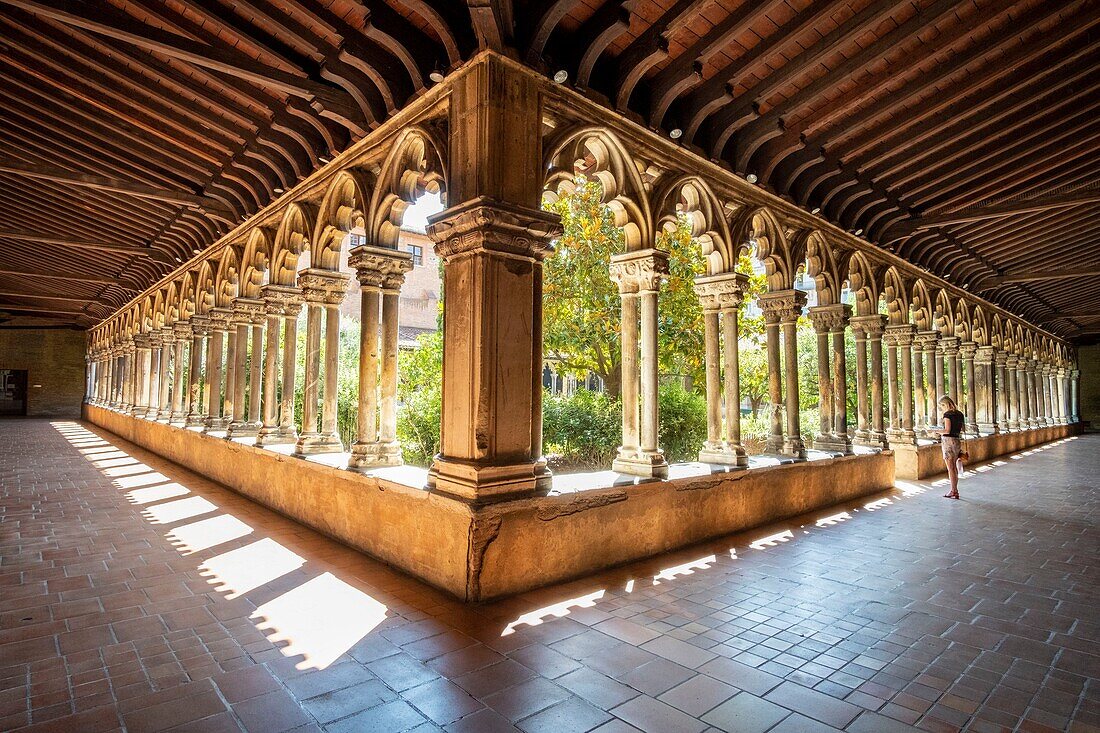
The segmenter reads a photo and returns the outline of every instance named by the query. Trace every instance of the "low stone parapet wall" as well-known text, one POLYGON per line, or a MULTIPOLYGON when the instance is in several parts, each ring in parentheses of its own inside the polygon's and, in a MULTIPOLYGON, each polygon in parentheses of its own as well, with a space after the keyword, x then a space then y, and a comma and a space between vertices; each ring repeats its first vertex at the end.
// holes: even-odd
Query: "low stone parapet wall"
POLYGON ((366 475, 180 427, 136 418, 100 407, 85 405, 85 420, 226 486, 247 497, 467 601, 483 601, 582 576, 598 570, 866 496, 894 485, 894 456, 891 451, 617 486, 601 486, 477 507, 449 497, 374 475, 366 475))
MULTIPOLYGON (((1045 443, 1082 433, 1082 426, 1079 422, 996 434, 974 438, 967 438, 965 442, 970 455, 970 463, 978 463, 1045 443)), ((940 443, 914 446, 894 446, 896 473, 897 478, 916 480, 947 473, 940 443)))

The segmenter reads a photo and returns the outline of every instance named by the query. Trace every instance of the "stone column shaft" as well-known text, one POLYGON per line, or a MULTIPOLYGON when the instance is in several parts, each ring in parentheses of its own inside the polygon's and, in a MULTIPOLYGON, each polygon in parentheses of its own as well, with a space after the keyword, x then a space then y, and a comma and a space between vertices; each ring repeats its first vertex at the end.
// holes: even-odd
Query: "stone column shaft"
POLYGON ((748 278, 735 272, 716 275, 696 277, 694 287, 704 311, 708 437, 698 456, 701 462, 741 468, 748 466, 746 452, 741 444, 739 358, 738 347, 738 315, 748 278), (723 431, 723 400, 725 404, 725 427, 723 431))
POLYGON ((846 400, 847 386, 845 344, 845 329, 851 314, 851 307, 841 304, 825 306, 816 306, 810 309, 809 316, 814 325, 818 338, 819 387, 821 418, 821 432, 814 446, 827 451, 851 452, 851 442, 847 431, 846 400))
POLYGON ((204 317, 195 315, 191 317, 192 337, 190 352, 189 377, 188 382, 189 406, 185 425, 190 426, 199 426, 203 425, 204 412, 202 398, 202 368, 204 361, 204 349, 207 333, 207 323, 204 317))
MULTIPOLYGON (((301 307, 301 296, 297 289, 289 285, 268 284, 261 288, 266 320, 263 367, 262 426, 258 429, 256 444, 262 446, 296 442, 296 437, 293 420, 294 392, 294 359, 285 365, 282 384, 283 406, 289 405, 288 433, 281 424, 282 414, 279 398, 280 385, 279 378, 279 348, 280 328, 286 323, 287 348, 293 353, 295 349, 296 334, 290 334, 289 323, 295 323, 301 307), (289 371, 289 385, 286 378, 289 371)), ((254 345, 253 359, 257 358, 254 345)))
POLYGON ((785 454, 798 460, 806 458, 806 448, 802 439, 800 427, 797 351, 797 320, 806 301, 805 294, 795 289, 767 293, 759 298, 760 306, 763 311, 766 325, 768 342, 769 392, 772 403, 772 433, 768 441, 768 451, 785 454), (783 435, 783 422, 780 410, 783 406, 786 413, 786 436, 783 435), (782 330, 784 357, 781 364, 779 337, 782 330))
POLYGON ((979 432, 977 422, 977 377, 975 369, 975 357, 977 346, 973 341, 967 341, 962 344, 960 351, 966 377, 965 404, 963 408, 966 417, 965 432, 971 436, 977 436, 979 432))
POLYGON ((343 446, 338 434, 337 403, 339 348, 339 309, 350 278, 346 273, 312 268, 298 273, 298 282, 308 307, 307 331, 306 387, 303 411, 303 430, 295 445, 295 453, 300 454, 343 452, 343 446), (325 318, 325 354, 322 377, 320 357, 320 338, 322 310, 325 318), (321 403, 320 426, 317 426, 317 406, 319 385, 321 403))

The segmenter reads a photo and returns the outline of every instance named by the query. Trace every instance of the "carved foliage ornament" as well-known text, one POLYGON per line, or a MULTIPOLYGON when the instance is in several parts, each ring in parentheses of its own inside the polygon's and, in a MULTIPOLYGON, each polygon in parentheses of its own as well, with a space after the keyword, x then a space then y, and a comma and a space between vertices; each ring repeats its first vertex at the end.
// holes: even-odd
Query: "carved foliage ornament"
POLYGON ((741 305, 747 287, 748 277, 739 273, 731 273, 716 276, 696 278, 694 282, 694 290, 700 299, 703 309, 709 311, 734 309, 741 305))
POLYGON ((296 318, 301 309, 303 299, 299 289, 290 286, 270 284, 261 287, 261 293, 265 306, 265 310, 268 315, 278 315, 296 318))
POLYGON ((298 283, 305 301, 312 304, 321 304, 331 306, 337 306, 341 303, 346 292, 350 276, 345 273, 311 268, 300 272, 298 276, 298 283))
POLYGON ((621 294, 657 291, 664 278, 669 272, 668 253, 658 249, 647 249, 612 256, 609 268, 610 279, 617 284, 621 294))
POLYGON ((818 333, 842 331, 848 323, 851 313, 851 306, 841 305, 820 306, 809 309, 809 317, 818 333))
POLYGON ((405 279, 405 273, 409 272, 413 266, 411 254, 403 251, 362 245, 351 250, 348 265, 356 271, 357 279, 364 288, 372 288, 390 291, 399 291, 405 279))
POLYGON ((560 236, 562 229, 559 216, 549 212, 507 204, 484 197, 480 197, 443 212, 438 219, 428 225, 427 234, 436 243, 435 252, 443 259, 479 252, 498 253, 541 260, 553 251, 552 240, 560 236))
POLYGON ((759 298, 759 305, 763 313, 765 322, 769 324, 794 322, 798 319, 807 300, 805 293, 797 290, 786 290, 763 294, 759 298))

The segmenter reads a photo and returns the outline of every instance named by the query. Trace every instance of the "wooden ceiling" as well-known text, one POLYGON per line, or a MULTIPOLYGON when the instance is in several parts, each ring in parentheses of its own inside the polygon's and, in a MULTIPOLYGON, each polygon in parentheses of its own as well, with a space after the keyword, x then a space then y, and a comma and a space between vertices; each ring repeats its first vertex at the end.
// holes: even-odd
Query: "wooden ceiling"
POLYGON ((1097 36, 1100 2, 1092 0, 560 0, 200 0, 0 0, 0 310, 11 323, 92 324, 355 140, 481 46, 500 47, 544 72, 568 71, 569 83, 663 133, 681 132, 679 141, 848 229, 1061 335, 1082 341, 1100 337, 1100 50, 1097 36))

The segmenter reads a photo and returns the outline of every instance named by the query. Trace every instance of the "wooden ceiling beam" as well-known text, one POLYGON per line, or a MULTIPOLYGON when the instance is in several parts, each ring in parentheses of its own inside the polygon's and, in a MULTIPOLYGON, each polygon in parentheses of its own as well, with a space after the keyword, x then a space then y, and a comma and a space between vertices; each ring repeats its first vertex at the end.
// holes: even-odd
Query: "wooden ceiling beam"
POLYGON ((1003 275, 988 279, 981 283, 982 288, 989 289, 1007 284, 1040 281, 1058 280, 1076 278, 1100 276, 1100 265, 1083 267, 1060 270, 1040 270, 1009 272, 1003 275))
POLYGON ((110 285, 137 292, 143 289, 135 282, 114 277, 97 276, 89 273, 67 272, 48 272, 32 269, 0 269, 0 275, 18 276, 34 279, 48 279, 110 285))
POLYGON ((1018 214, 1077 206, 1100 201, 1100 187, 1058 195, 1003 203, 925 216, 913 221, 908 225, 913 229, 920 229, 951 224, 963 223, 1010 216, 1018 214))
POLYGON ((70 302, 94 303, 99 302, 99 297, 57 296, 22 292, 8 291, 0 291, 0 297, 11 298, 27 298, 41 300, 56 300, 70 302))
POLYGON ((648 71, 667 57, 669 48, 668 38, 700 11, 704 6, 709 4, 709 0, 677 0, 677 2, 652 23, 615 58, 616 72, 611 76, 614 87, 612 91, 612 100, 617 109, 625 109, 637 85, 648 71))
POLYGON ((629 30, 632 4, 629 0, 611 0, 599 8, 582 26, 571 42, 576 43, 575 47, 585 49, 578 62, 576 76, 577 84, 582 87, 589 87, 592 83, 593 72, 600 57, 613 42, 629 30))
POLYGON ((5 238, 98 251, 124 254, 137 257, 148 257, 174 266, 174 260, 168 255, 162 251, 150 248, 111 244, 103 242, 75 239, 16 229, 0 228, 0 238, 5 238))

